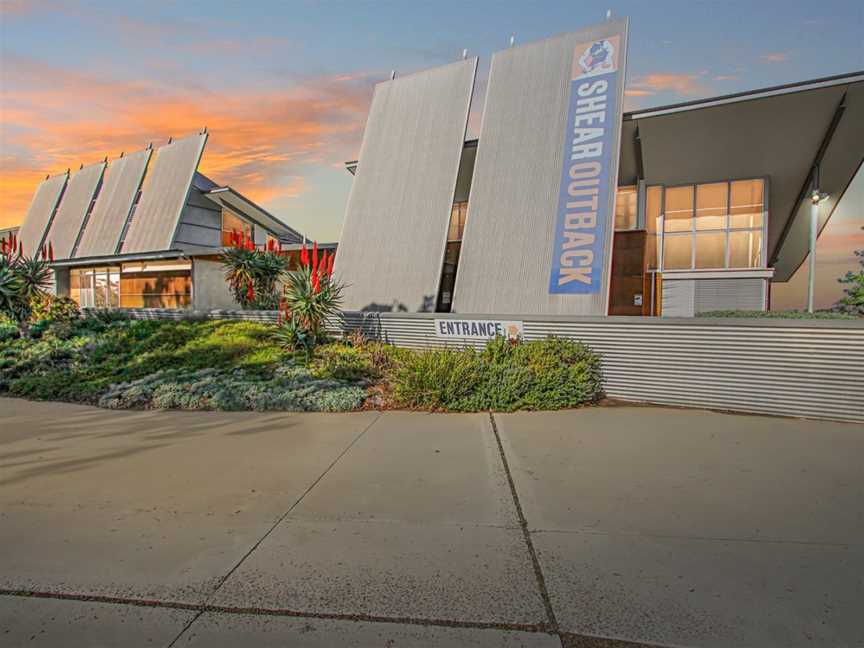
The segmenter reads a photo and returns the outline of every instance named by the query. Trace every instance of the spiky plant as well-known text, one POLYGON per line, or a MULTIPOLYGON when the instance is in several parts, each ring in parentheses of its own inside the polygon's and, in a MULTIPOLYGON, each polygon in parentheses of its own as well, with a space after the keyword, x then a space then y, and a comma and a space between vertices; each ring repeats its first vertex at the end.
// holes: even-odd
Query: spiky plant
POLYGON ((280 306, 279 325, 276 337, 285 346, 296 349, 303 349, 308 357, 314 347, 326 337, 325 327, 327 319, 336 315, 341 307, 344 285, 332 277, 334 255, 325 252, 320 259, 316 242, 310 253, 304 245, 300 257, 300 269, 286 273, 283 301, 280 306))
POLYGON ((272 310, 277 308, 279 303, 278 282, 287 265, 288 261, 279 248, 278 244, 270 242, 265 249, 258 249, 250 239, 236 232, 232 234, 231 245, 222 252, 220 259, 225 271, 225 275, 235 301, 244 309, 261 310, 272 310))

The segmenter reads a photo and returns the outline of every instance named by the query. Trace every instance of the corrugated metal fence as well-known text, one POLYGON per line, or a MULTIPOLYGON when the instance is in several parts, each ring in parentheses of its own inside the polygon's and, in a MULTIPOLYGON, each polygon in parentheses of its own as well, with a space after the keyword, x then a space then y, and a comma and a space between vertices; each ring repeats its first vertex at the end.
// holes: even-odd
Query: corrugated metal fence
MULTIPOLYGON (((368 337, 411 348, 441 347, 468 344, 482 347, 483 341, 449 340, 435 337, 434 319, 483 319, 523 321, 526 340, 540 339, 552 335, 580 340, 602 355, 605 391, 609 397, 625 400, 750 412, 864 422, 864 322, 841 320, 795 320, 609 317, 605 318, 550 316, 534 319, 516 315, 477 316, 400 313, 344 313, 332 330, 362 329, 368 337)), ((216 311, 198 316, 275 321, 276 312, 216 311)), ((184 311, 146 310, 132 311, 134 317, 182 317, 184 311)))

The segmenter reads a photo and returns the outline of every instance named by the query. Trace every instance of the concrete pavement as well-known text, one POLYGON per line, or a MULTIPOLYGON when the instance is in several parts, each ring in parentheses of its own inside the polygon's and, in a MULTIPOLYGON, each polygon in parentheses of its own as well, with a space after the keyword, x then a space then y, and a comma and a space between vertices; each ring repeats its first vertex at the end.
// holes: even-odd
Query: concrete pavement
POLYGON ((0 646, 234 646, 628 646, 856 646, 864 643, 858 608, 864 597, 864 481, 862 477, 863 426, 643 407, 600 408, 550 413, 435 415, 418 413, 276 414, 103 411, 79 406, 0 399, 0 646))

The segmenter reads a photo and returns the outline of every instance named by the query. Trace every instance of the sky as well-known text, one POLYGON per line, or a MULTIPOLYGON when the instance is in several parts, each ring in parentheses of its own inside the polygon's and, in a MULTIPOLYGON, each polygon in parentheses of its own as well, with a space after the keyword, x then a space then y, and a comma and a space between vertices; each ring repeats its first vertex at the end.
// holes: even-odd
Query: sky
MULTIPOLYGON (((469 133, 476 136, 491 53, 506 47, 511 33, 520 44, 603 21, 608 8, 614 17, 631 17, 626 109, 643 108, 864 69, 864 2, 849 0, 734 2, 606 2, 597 4, 560 1, 321 2, 114 1, 0 0, 0 228, 21 222, 38 182, 47 175, 116 156, 208 128, 210 136, 200 170, 221 184, 229 184, 312 238, 338 241, 351 180, 343 162, 356 158, 374 84, 388 78, 391 70, 403 74, 457 60, 464 48, 481 59, 469 133)), ((854 265, 853 246, 864 247, 857 225, 861 210, 841 222, 830 222, 821 238, 816 262, 834 272, 854 265)), ((829 303, 839 288, 835 281, 819 293, 829 303)), ((778 298, 798 304, 801 290, 789 290, 778 298)))

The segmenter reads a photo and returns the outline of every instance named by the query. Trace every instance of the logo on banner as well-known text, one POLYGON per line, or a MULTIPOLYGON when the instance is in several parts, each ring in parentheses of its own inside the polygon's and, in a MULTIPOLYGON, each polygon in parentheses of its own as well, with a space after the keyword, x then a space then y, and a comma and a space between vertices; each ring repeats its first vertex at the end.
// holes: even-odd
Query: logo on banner
POLYGON ((615 146, 617 131, 620 127, 620 112, 618 108, 620 43, 622 38, 618 35, 577 45, 573 54, 567 127, 564 145, 564 161, 559 192, 559 204, 556 217, 555 243, 549 286, 549 294, 596 294, 600 292, 606 267, 608 234, 614 218, 613 207, 616 180, 610 177, 610 171, 617 154, 615 146))
POLYGON ((602 40, 591 44, 577 61, 583 73, 578 78, 615 71, 615 46, 608 40, 602 40))

